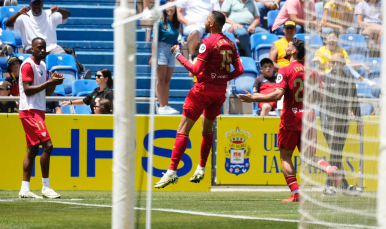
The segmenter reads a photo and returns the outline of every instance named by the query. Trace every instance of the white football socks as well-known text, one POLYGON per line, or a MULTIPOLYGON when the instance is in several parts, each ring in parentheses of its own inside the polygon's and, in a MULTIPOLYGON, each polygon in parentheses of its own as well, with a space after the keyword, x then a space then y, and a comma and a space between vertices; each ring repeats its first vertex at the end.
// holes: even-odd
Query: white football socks
POLYGON ((28 193, 30 190, 30 182, 28 181, 22 181, 21 191, 20 192, 24 194, 28 193))
POLYGON ((43 190, 43 192, 48 188, 50 188, 49 179, 50 178, 42 178, 43 186, 42 192, 43 190))
POLYGON ((293 189, 292 194, 299 193, 299 189, 295 189, 297 190, 294 190, 293 189))
POLYGON ((205 167, 201 167, 199 164, 197 167, 197 169, 200 169, 205 170, 205 167))
POLYGON ((171 175, 176 174, 176 171, 168 169, 166 173, 167 175, 171 175))

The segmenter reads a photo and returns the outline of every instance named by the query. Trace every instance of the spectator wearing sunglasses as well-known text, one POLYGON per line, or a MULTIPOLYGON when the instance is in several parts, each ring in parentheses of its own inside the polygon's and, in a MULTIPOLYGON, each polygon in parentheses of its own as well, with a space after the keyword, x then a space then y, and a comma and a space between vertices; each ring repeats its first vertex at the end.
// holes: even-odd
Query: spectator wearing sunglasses
POLYGON ((108 99, 103 98, 101 99, 98 98, 94 101, 96 101, 96 105, 94 107, 94 113, 97 114, 111 114, 113 113, 112 104, 108 99))
POLYGON ((96 105, 96 101, 95 101, 97 98, 101 99, 103 98, 108 99, 112 104, 113 102, 113 89, 112 91, 113 83, 112 76, 110 71, 106 68, 103 68, 99 70, 95 76, 97 85, 100 85, 93 92, 88 95, 83 99, 71 100, 60 103, 61 106, 75 105, 76 106, 85 105, 83 104, 89 105, 93 114, 95 114, 95 112, 94 108, 96 105))

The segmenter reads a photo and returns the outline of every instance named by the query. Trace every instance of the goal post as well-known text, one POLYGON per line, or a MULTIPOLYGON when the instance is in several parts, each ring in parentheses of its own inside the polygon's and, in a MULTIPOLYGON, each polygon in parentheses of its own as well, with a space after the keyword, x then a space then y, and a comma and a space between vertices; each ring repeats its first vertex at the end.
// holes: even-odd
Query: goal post
MULTIPOLYGON (((136 111, 135 97, 136 81, 136 72, 135 68, 136 62, 136 32, 136 21, 132 21, 118 26, 114 28, 114 110, 114 140, 113 163, 112 221, 112 228, 117 229, 135 229, 135 223, 134 216, 135 214, 135 160, 135 145, 136 123, 135 117, 136 111)), ((135 15, 135 9, 128 9, 128 0, 122 0, 119 7, 114 10, 114 22, 119 22, 131 16, 135 15)))

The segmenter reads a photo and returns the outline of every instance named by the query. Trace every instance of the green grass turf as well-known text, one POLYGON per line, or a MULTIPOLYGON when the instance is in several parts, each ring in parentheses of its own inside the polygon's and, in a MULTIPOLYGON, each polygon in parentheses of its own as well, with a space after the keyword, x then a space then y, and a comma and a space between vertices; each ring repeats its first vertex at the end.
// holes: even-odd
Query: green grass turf
MULTIPOLYGON (((152 208, 171 209, 227 215, 235 215, 265 218, 275 218, 297 220, 299 219, 298 209, 299 203, 282 203, 281 200, 288 197, 289 192, 153 192, 152 208)), ((70 205, 54 203, 55 200, 47 200, 17 199, 18 191, 0 191, 0 228, 111 228, 111 207, 105 207, 70 205)), ((298 223, 251 219, 239 219, 210 216, 206 216, 156 211, 152 211, 152 228, 182 228, 186 229, 201 228, 265 228, 269 229, 282 228, 290 229, 298 227, 298 223)), ((111 192, 105 191, 58 191, 63 197, 57 201, 88 204, 111 205, 111 192)), ((137 228, 145 228, 145 211, 137 209, 135 217, 137 228)), ((146 192, 141 192, 136 195, 136 205, 143 208, 146 204, 146 192)), ((351 203, 352 199, 343 198, 342 202, 351 203)), ((320 225, 315 225, 311 228, 326 228, 320 225)))

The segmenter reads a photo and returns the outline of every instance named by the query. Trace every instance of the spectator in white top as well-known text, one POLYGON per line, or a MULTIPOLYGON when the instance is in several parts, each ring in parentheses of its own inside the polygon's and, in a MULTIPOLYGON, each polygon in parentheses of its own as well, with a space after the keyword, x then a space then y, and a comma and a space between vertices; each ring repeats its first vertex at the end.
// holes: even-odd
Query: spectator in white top
POLYGON ((355 14, 360 30, 359 34, 366 35, 371 37, 377 40, 379 45, 381 40, 382 34, 382 8, 380 0, 366 0, 359 3, 355 8, 354 14, 355 14))
POLYGON ((180 0, 177 4, 177 16, 179 21, 184 25, 183 34, 184 35, 188 36, 187 41, 188 48, 189 54, 189 60, 191 63, 195 56, 196 51, 201 39, 205 32, 205 22, 207 18, 212 11, 220 11, 220 6, 218 0, 194 0, 196 1, 188 0, 180 0))
POLYGON ((66 54, 66 53, 61 46, 57 45, 56 27, 67 22, 67 18, 71 16, 71 13, 67 10, 63 8, 59 8, 57 5, 53 5, 50 10, 43 10, 43 0, 30 0, 30 10, 25 6, 13 15, 9 17, 5 25, 11 29, 15 29, 20 30, 22 42, 24 47, 24 53, 31 53, 32 44, 32 40, 37 37, 41 37, 44 38, 47 44, 47 54, 66 54))

